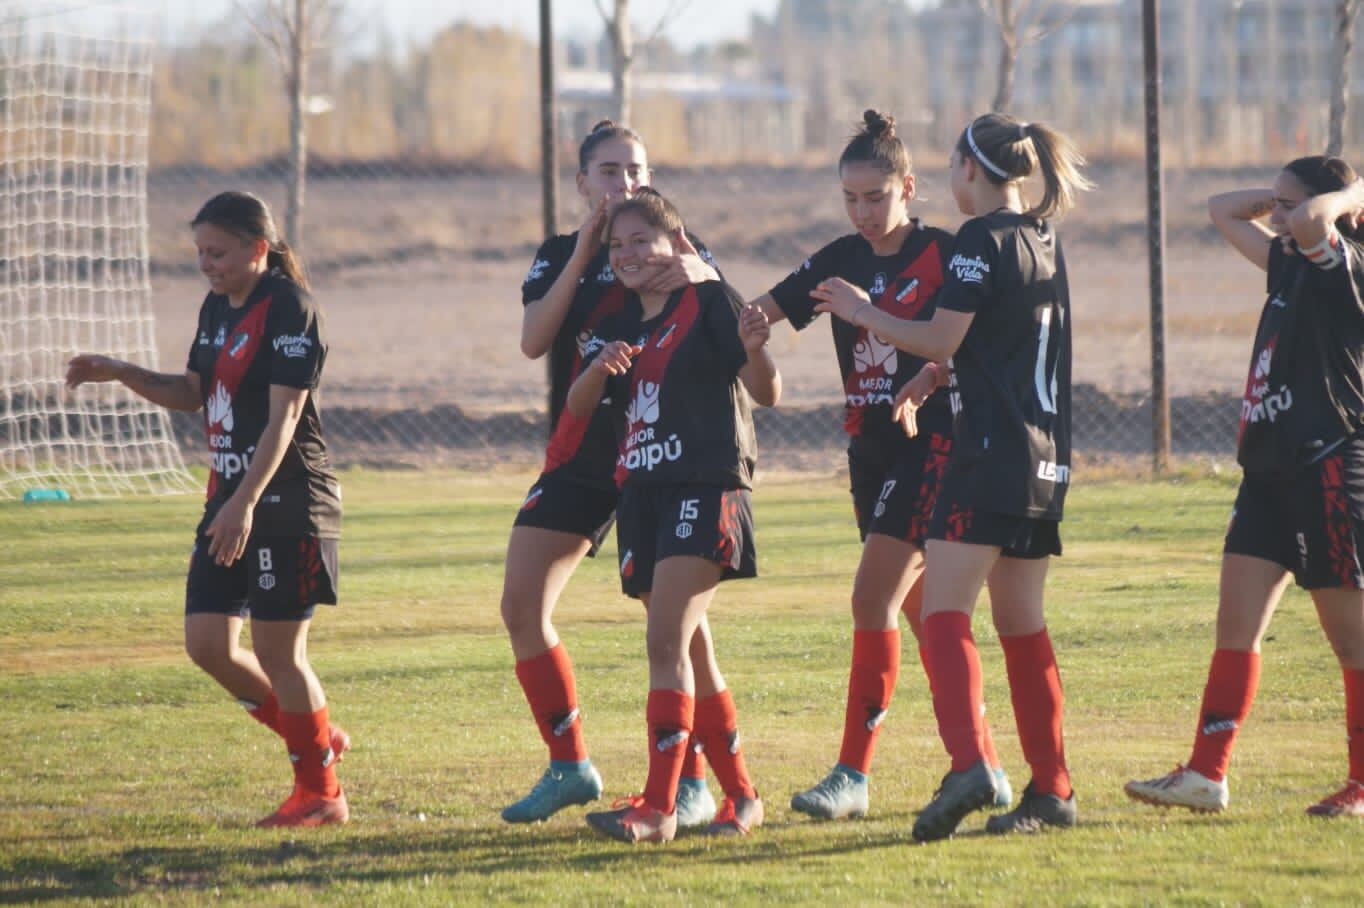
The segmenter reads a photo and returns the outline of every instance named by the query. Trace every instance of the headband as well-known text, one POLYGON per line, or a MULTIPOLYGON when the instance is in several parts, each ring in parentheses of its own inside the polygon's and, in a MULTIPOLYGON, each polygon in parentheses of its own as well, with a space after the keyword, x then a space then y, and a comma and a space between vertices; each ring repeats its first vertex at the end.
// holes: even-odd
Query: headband
POLYGON ((987 157, 978 146, 973 136, 973 124, 969 124, 966 130, 966 139, 973 154, 983 166, 999 177, 1006 180, 1010 179, 1010 175, 987 157))

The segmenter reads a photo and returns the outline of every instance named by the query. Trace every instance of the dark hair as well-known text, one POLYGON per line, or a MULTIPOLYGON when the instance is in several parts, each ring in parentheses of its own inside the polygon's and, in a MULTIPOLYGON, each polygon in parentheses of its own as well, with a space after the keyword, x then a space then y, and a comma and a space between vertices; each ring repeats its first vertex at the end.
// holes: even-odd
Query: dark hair
POLYGON ((650 226, 668 233, 684 228, 683 221, 679 211, 672 203, 656 190, 646 186, 638 189, 632 197, 616 206, 607 222, 603 235, 603 241, 609 242, 616 219, 626 212, 636 213, 650 226))
POLYGON ((192 228, 204 224, 213 225, 247 242, 263 239, 268 245, 267 266, 272 269, 279 269, 288 279, 308 290, 307 276, 301 259, 280 235, 269 209, 261 198, 247 192, 229 191, 218 194, 207 201, 189 224, 192 228))
MULTIPOLYGON (((1322 155, 1299 157, 1282 168, 1296 178, 1306 191, 1309 197, 1341 190, 1353 183, 1358 177, 1353 168, 1345 161, 1338 157, 1322 155)), ((1364 229, 1357 225, 1352 215, 1346 214, 1337 220, 1335 226, 1340 233, 1353 239, 1364 239, 1364 229)))
POLYGON ((895 117, 868 108, 863 115, 863 123, 850 139, 839 160, 840 172, 848 163, 861 162, 871 163, 887 174, 902 176, 910 175, 912 163, 910 153, 895 131, 895 117))
POLYGON ((644 143, 641 137, 633 130, 627 127, 618 125, 608 119, 604 119, 596 124, 582 142, 579 151, 580 172, 586 172, 598 146, 604 142, 614 139, 623 139, 634 143, 643 148, 644 143))
POLYGON ((1005 114, 989 113, 976 118, 964 130, 956 146, 959 156, 976 160, 988 180, 997 185, 1023 179, 1040 169, 1044 183, 1043 200, 1026 212, 1030 216, 1043 219, 1064 213, 1074 206, 1076 191, 1092 189, 1093 185, 1080 171, 1086 160, 1067 137, 1046 125, 1038 123, 1023 123, 1005 114))

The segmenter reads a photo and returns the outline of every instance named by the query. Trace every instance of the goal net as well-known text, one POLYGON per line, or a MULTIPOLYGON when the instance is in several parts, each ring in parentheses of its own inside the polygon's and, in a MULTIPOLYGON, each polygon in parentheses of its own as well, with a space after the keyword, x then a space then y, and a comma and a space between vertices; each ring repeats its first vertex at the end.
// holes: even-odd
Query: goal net
POLYGON ((137 17, 89 20, 84 30, 69 17, 43 14, 45 4, 0 3, 0 499, 18 497, 28 489, 60 487, 74 496, 95 497, 188 491, 196 485, 179 454, 167 413, 114 383, 87 385, 71 394, 62 387, 67 360, 77 352, 99 352, 157 369, 149 279, 146 183, 151 102, 152 40, 135 34, 137 17))

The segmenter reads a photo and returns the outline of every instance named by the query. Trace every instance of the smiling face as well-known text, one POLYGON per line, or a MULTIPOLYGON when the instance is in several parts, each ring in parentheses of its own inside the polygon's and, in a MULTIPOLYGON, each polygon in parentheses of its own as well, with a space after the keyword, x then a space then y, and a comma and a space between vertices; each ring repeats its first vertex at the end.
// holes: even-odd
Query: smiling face
POLYGON ((667 265, 648 265, 645 260, 651 256, 670 256, 676 254, 677 246, 675 239, 669 232, 649 224, 639 212, 628 210, 617 214, 612 223, 608 243, 610 264, 617 277, 626 288, 636 290, 650 279, 663 271, 667 265))
POLYGON ((268 246, 264 240, 247 240, 211 223, 201 223, 194 227, 194 238, 198 253, 199 268, 208 280, 212 292, 227 295, 232 301, 244 299, 265 269, 268 246))
POLYGON ((868 162, 849 162, 841 168, 841 180, 846 213, 852 225, 863 238, 873 243, 881 239, 906 222, 908 218, 907 206, 914 193, 914 179, 912 175, 903 176, 887 172, 878 165, 868 162))
POLYGON ((612 207, 629 198, 641 187, 649 184, 649 172, 646 153, 642 145, 627 138, 617 138, 601 142, 592 152, 586 170, 578 172, 577 179, 578 191, 593 210, 603 197, 609 195, 612 207))

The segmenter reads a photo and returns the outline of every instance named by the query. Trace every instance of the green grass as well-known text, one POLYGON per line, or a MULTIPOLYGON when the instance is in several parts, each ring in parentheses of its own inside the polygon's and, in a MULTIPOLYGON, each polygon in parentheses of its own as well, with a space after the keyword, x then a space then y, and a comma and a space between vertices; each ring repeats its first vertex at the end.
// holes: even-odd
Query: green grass
MULTIPOLYGON (((1341 903, 1357 898, 1358 823, 1308 821, 1302 809, 1342 783, 1345 772, 1340 676, 1305 596, 1290 591, 1266 645, 1261 699, 1237 749, 1231 810, 1217 818, 1158 812, 1126 801, 1120 784, 1134 775, 1156 775, 1186 756, 1211 646, 1220 540, 1235 489, 1228 479, 1079 485, 1063 530, 1067 555, 1053 563, 1048 608, 1067 693, 1067 750, 1080 800, 1082 827, 1068 833, 1004 840, 983 837, 977 815, 955 841, 920 848, 908 832, 946 764, 911 646, 874 769, 872 816, 862 822, 815 824, 788 811, 789 794, 816 781, 836 758, 849 651, 848 590, 859 552, 843 482, 832 478, 768 479, 755 494, 762 578, 723 586, 711 613, 721 660, 739 705, 750 768, 768 803, 768 824, 742 842, 687 836, 665 847, 628 848, 590 835, 576 809, 535 828, 505 826, 496 814, 542 771, 544 755, 515 680, 498 613, 503 547, 527 475, 349 472, 341 608, 320 610, 310 650, 337 717, 357 741, 342 770, 354 818, 345 829, 262 832, 251 826, 288 792, 283 748, 190 664, 179 649, 183 575, 198 502, 189 497, 105 503, 0 504, 0 902, 113 898, 173 902, 416 904, 487 901, 892 904, 1341 903)), ((573 578, 557 620, 576 662, 589 743, 614 797, 643 784, 645 663, 640 607, 618 595, 611 548, 573 578)), ((983 609, 977 620, 995 736, 1017 788, 1026 782, 995 637, 983 609)))

